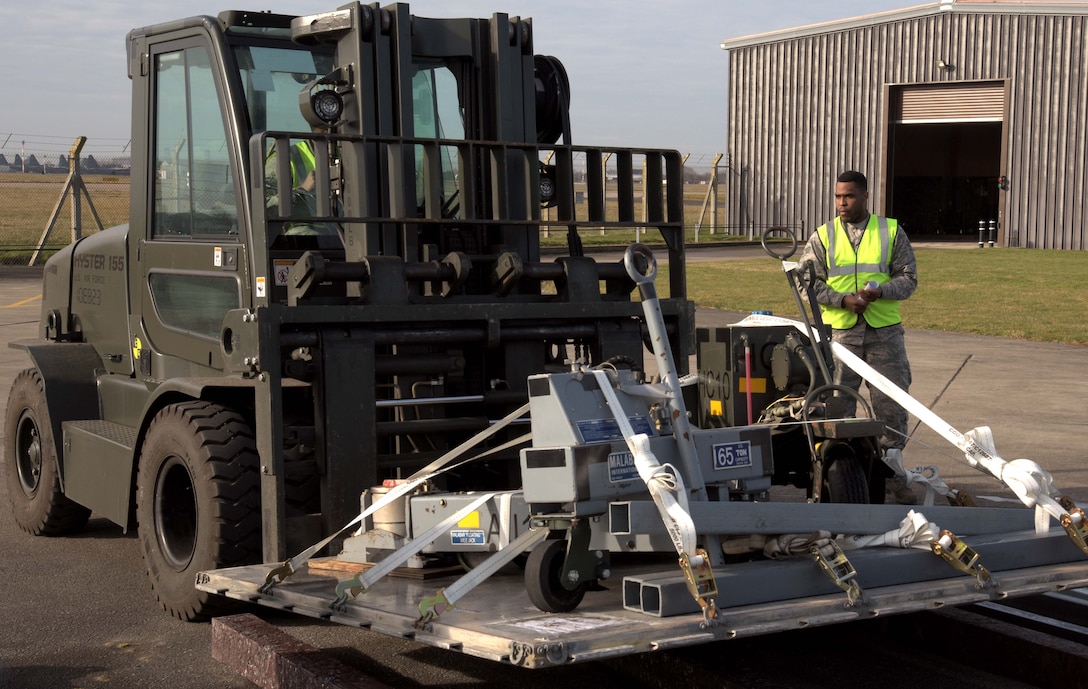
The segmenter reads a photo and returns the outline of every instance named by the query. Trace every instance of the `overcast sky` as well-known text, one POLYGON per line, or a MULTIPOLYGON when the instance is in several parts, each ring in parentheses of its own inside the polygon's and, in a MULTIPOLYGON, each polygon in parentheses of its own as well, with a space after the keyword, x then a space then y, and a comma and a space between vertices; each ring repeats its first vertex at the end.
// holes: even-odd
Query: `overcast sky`
MULTIPOLYGON (((720 40, 924 4, 926 0, 657 0, 417 0, 409 4, 413 14, 436 17, 487 17, 496 11, 534 19, 534 51, 561 59, 571 79, 572 138, 575 144, 677 149, 692 156, 693 165, 724 150, 727 53, 719 48, 720 40)), ((0 0, 0 26, 4 27, 0 53, 0 154, 17 153, 25 141, 26 152, 66 153, 77 134, 89 137, 86 153, 119 152, 129 140, 130 88, 125 60, 125 36, 130 28, 198 14, 214 15, 224 9, 253 9, 307 15, 335 9, 344 0, 175 0, 139 2, 128 0, 0 0)))

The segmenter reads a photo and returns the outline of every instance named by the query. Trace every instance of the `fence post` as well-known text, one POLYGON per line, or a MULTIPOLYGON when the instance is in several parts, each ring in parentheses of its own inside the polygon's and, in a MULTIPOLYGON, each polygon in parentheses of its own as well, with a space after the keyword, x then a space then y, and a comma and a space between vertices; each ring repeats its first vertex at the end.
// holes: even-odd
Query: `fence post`
POLYGON ((723 154, 719 153, 713 159, 707 193, 704 199, 695 227, 695 241, 698 242, 702 221, 705 216, 708 205, 711 211, 711 221, 710 234, 715 234, 718 221, 718 167, 723 154))
POLYGON ((721 160, 724 155, 723 153, 717 153, 713 161, 711 173, 711 178, 709 182, 710 189, 708 193, 712 194, 711 199, 711 234, 715 234, 718 226, 718 202, 719 180, 719 173, 718 168, 721 160))
MULTIPOLYGON (((612 156, 612 152, 606 152, 603 157, 601 175, 602 173, 602 190, 603 202, 606 209, 608 194, 607 190, 608 176, 608 161, 612 156)), ((599 232, 601 236, 605 236, 606 232, 606 228, 602 226, 599 232)))
POLYGON ((100 231, 104 229, 102 224, 81 176, 80 167, 80 153, 87 139, 85 136, 79 136, 75 141, 70 151, 69 162, 69 175, 48 223, 27 265, 33 266, 44 248, 59 216, 62 207, 70 190, 72 194, 71 221, 71 235, 73 243, 82 237, 81 193, 84 196, 100 231))

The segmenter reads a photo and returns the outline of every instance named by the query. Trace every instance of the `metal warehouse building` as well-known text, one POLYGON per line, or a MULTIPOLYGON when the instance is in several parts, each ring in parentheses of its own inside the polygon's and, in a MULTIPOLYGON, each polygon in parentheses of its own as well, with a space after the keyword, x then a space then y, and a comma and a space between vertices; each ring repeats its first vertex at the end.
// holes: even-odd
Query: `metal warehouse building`
POLYGON ((997 220, 997 246, 1088 250, 1088 2, 944 0, 936 3, 811 26, 725 40, 721 47, 729 51, 728 117, 730 225, 752 227, 803 225, 805 235, 834 216, 833 179, 843 169, 859 169, 870 178, 870 210, 898 218, 912 237, 976 240, 980 221, 997 220))

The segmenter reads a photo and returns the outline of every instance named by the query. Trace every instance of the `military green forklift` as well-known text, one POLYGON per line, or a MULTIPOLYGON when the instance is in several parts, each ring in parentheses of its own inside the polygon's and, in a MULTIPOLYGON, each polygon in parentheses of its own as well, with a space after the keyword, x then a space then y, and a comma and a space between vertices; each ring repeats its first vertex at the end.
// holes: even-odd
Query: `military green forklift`
POLYGON ((13 382, 5 422, 5 469, 17 524, 36 536, 75 533, 95 514, 137 531, 154 595, 171 616, 200 621, 246 601, 527 667, 555 665, 1086 584, 1083 512, 1069 505, 1067 535, 1042 534, 1030 510, 926 506, 926 515, 956 533, 929 534, 935 553, 887 549, 846 559, 830 536, 800 537, 803 559, 784 562, 749 551, 754 540, 792 543, 791 533, 884 534, 921 518, 898 505, 868 505, 879 422, 809 417, 819 336, 778 320, 696 335, 693 304, 686 297, 682 157, 674 150, 580 147, 572 144, 567 74, 557 58, 534 54, 532 21, 499 13, 486 20, 413 17, 406 5, 351 4, 310 17, 233 11, 135 29, 128 35, 128 65, 133 87, 131 222, 83 238, 50 258, 45 267, 40 339, 18 343, 34 363, 13 382), (629 230, 656 247, 634 242, 617 261, 588 257, 581 242, 585 231, 629 230), (797 503, 769 503, 771 487, 784 482, 807 489, 797 503), (788 426, 813 420, 827 439, 822 451, 788 426), (656 295, 657 251, 669 262, 667 297, 656 295), (988 559, 986 570, 962 536, 974 537, 988 559), (800 419, 763 414, 785 403, 800 419), (550 234, 564 239, 553 255, 541 243, 550 234), (696 355, 702 377, 687 374, 696 355))
MULTIPOLYGON (((87 237, 52 256, 45 269, 41 341, 22 343, 35 364, 15 381, 8 409, 8 471, 18 525, 36 535, 77 531, 92 511, 139 533, 155 593, 167 611, 183 620, 207 617, 224 600, 193 588, 196 572, 234 564, 281 560, 353 518, 364 490, 410 474, 527 401, 527 376, 617 357, 642 362, 644 329, 632 282, 619 262, 601 263, 583 255, 578 228, 640 227, 661 237, 674 268, 663 309, 681 362, 693 348, 693 307, 685 298, 681 160, 675 151, 585 148, 570 145, 568 76, 557 58, 532 54, 532 21, 498 14, 489 19, 432 19, 410 16, 408 6, 353 5, 307 18, 238 10, 132 30, 127 39, 132 90, 131 222, 87 237), (550 232, 569 241, 553 260, 541 256, 542 215, 553 220, 550 232), (575 215, 574 175, 586 176, 582 218, 575 215), (620 170, 619 182, 605 186, 605 158, 620 170), (640 163, 647 172, 639 188, 631 181, 640 163)), ((435 483, 446 491, 520 486, 516 447, 445 475, 435 483)), ((524 432, 524 423, 490 440, 496 449, 524 432)))

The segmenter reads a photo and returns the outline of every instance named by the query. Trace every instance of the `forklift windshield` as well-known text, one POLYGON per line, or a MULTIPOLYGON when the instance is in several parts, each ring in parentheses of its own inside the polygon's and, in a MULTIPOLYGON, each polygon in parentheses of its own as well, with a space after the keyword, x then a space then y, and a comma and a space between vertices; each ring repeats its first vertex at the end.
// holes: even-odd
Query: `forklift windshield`
MULTIPOLYGON (((311 81, 334 70, 331 53, 310 50, 302 46, 244 44, 235 46, 234 50, 245 95, 250 132, 272 131, 305 132, 311 129, 299 108, 299 92, 311 81)), ((443 61, 421 61, 413 65, 412 92, 412 131, 402 133, 409 138, 464 140, 465 136, 464 112, 458 79, 453 70, 443 61)), ((443 217, 459 217, 460 209, 457 200, 458 158, 455 147, 443 146, 440 150, 443 217)), ((311 169, 306 164, 314 158, 303 153, 298 160, 292 162, 292 187, 301 186, 311 169)), ((417 206, 422 208, 424 202, 423 147, 416 145, 415 150, 417 177, 417 206)), ((304 149, 310 144, 301 139, 293 144, 304 149)), ((300 205, 299 215, 313 215, 300 205)))

